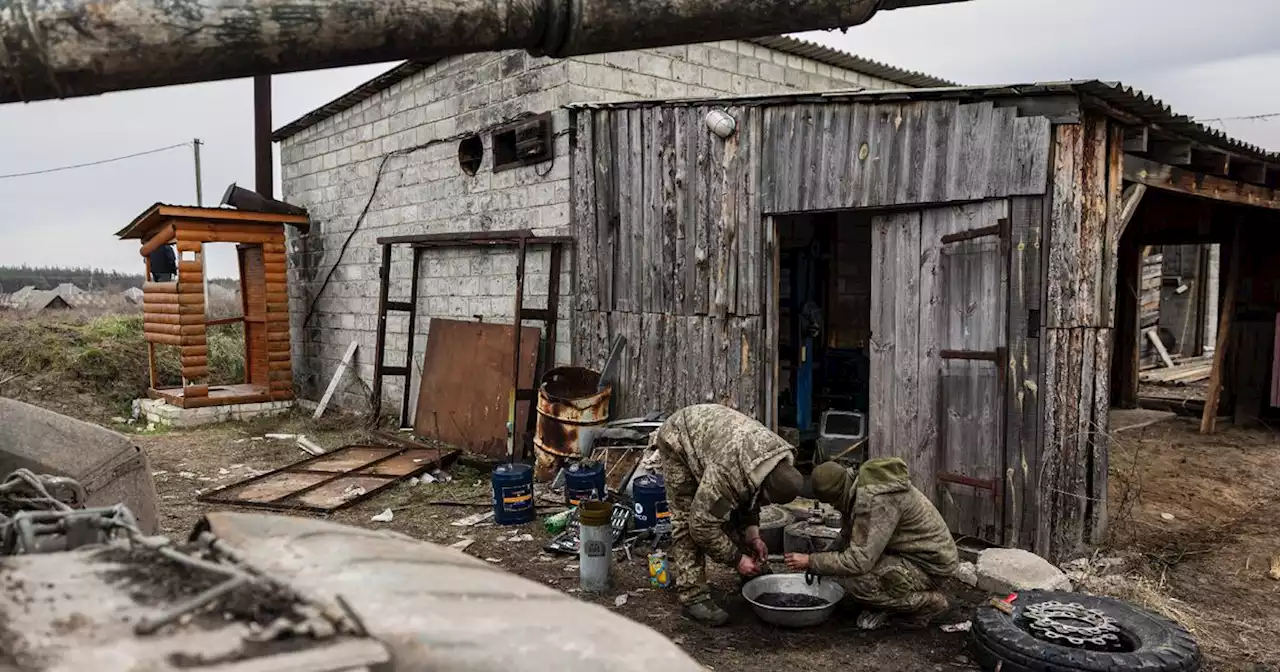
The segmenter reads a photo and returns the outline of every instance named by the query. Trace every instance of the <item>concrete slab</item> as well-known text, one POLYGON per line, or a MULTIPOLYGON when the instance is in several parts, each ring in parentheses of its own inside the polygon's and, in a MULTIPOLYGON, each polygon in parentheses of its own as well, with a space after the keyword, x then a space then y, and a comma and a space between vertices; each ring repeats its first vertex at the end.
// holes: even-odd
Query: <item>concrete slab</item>
POLYGON ((158 399, 139 399, 141 413, 149 423, 176 428, 185 428, 231 421, 244 421, 258 417, 266 417, 284 414, 294 407, 294 401, 282 401, 226 405, 197 408, 182 408, 158 399))

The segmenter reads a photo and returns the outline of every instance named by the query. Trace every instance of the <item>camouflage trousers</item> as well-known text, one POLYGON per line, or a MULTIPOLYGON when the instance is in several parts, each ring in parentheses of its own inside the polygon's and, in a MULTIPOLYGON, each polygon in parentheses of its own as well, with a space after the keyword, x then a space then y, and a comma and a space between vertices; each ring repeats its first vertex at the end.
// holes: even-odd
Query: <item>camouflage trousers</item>
POLYGON ((917 565, 898 556, 882 555, 870 572, 856 577, 842 577, 837 580, 845 590, 847 598, 861 605, 885 612, 900 613, 914 612, 923 606, 931 594, 937 592, 934 580, 917 565))
MULTIPOLYGON (((699 483, 679 458, 666 450, 660 441, 657 445, 663 461, 663 472, 672 527, 672 540, 670 555, 678 599, 684 605, 710 598, 709 587, 706 572, 706 556, 690 535, 690 514, 699 483)), ((745 548, 745 541, 733 519, 722 528, 739 548, 745 548)))

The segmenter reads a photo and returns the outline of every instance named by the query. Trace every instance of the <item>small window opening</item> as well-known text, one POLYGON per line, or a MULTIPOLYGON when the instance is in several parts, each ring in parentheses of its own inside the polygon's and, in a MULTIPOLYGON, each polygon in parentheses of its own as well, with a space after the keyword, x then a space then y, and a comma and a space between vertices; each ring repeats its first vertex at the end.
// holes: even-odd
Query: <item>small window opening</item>
POLYGON ((539 163, 552 159, 554 149, 552 139, 551 114, 543 114, 532 118, 511 124, 496 131, 493 136, 494 172, 539 163))
POLYGON ((475 175, 478 171, 482 163, 484 150, 483 143, 479 136, 472 136, 462 140, 459 144, 458 157, 459 164, 462 170, 468 175, 475 175))

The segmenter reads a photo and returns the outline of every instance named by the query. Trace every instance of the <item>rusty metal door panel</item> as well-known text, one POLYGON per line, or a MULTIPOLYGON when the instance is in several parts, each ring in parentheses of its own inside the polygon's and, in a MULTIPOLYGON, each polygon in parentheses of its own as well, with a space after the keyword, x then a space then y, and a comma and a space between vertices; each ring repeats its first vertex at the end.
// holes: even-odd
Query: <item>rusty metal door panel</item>
MULTIPOLYGON (((427 437, 489 457, 504 458, 506 453, 508 410, 511 388, 512 326, 506 325, 438 319, 432 319, 429 329, 414 425, 414 434, 427 437)), ((532 389, 541 334, 537 327, 524 327, 521 333, 519 388, 532 389)), ((518 401, 515 426, 517 447, 524 445, 530 409, 530 401, 518 401)))

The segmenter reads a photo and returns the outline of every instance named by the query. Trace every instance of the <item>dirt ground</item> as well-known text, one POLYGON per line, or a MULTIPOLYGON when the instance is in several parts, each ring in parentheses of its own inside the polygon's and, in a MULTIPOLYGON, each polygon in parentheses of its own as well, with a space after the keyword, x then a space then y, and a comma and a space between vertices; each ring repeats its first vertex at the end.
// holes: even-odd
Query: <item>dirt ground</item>
MULTIPOLYGON (((887 629, 871 633, 858 632, 853 625, 855 611, 840 612, 824 626, 800 632, 782 632, 759 622, 738 593, 736 575, 727 568, 712 568, 710 573, 717 596, 734 617, 730 625, 721 629, 704 628, 681 616, 673 596, 649 588, 646 560, 640 555, 619 562, 614 591, 596 596, 578 593, 577 586, 576 557, 549 554, 540 549, 550 539, 539 523, 516 527, 501 527, 485 524, 465 529, 448 524, 454 520, 490 508, 487 480, 464 467, 455 467, 455 482, 442 484, 398 485, 393 491, 334 514, 335 521, 366 527, 395 530, 420 539, 446 544, 473 538, 466 552, 520 575, 605 606, 664 633, 711 670, 802 669, 817 672, 841 670, 953 670, 978 669, 970 662, 964 633, 945 633, 936 627, 919 631, 887 629), (372 523, 369 518, 390 507, 396 516, 390 524, 372 523), (510 542, 505 540, 527 532, 535 537, 533 542, 510 542), (614 602, 625 593, 628 600, 619 608, 614 602)), ((363 440, 360 428, 330 425, 322 430, 297 420, 227 425, 206 429, 137 437, 148 453, 161 499, 161 524, 165 533, 179 537, 188 532, 208 506, 195 500, 199 493, 305 457, 290 441, 252 440, 268 432, 302 431, 327 450, 363 440)), ((947 588, 956 597, 954 609, 939 622, 952 623, 967 620, 978 595, 958 583, 947 588)))
POLYGON ((1208 656, 1211 669, 1260 671, 1280 669, 1280 582, 1267 574, 1280 549, 1280 434, 1268 429, 1241 429, 1225 423, 1214 436, 1199 435, 1197 421, 1179 418, 1115 435, 1111 457, 1110 510, 1110 547, 1141 553, 1124 596, 1170 614, 1191 628, 1208 656))
MULTIPOLYGON (((1179 418, 1116 434, 1111 457, 1110 541, 1098 556, 1127 554, 1132 559, 1123 576, 1085 586, 1089 591, 1117 595, 1164 613, 1191 628, 1206 654, 1206 670, 1280 672, 1280 581, 1268 578, 1269 563, 1280 551, 1280 436, 1269 430, 1242 430, 1227 423, 1212 437, 1199 436, 1196 422, 1179 418)), ((736 577, 725 567, 711 570, 712 583, 734 620, 724 629, 707 629, 681 617, 672 596, 649 589, 643 557, 621 562, 614 591, 595 597, 576 592, 575 559, 541 552, 547 536, 538 523, 514 529, 483 525, 466 529, 449 525, 451 521, 488 508, 489 491, 484 477, 463 467, 454 467, 455 482, 411 486, 407 484, 332 516, 341 523, 400 531, 420 539, 447 544, 474 539, 467 552, 513 572, 605 606, 664 633, 710 669, 897 670, 975 670, 966 647, 966 635, 938 630, 911 631, 889 628, 868 634, 853 629, 854 612, 844 610, 824 626, 803 632, 783 632, 759 623, 736 591, 736 577), (396 516, 390 524, 372 523, 370 518, 388 507, 396 516), (524 531, 533 535, 534 542, 506 541, 524 531), (614 601, 625 592, 627 599, 619 608, 614 601)), ((292 442, 260 439, 267 432, 302 432, 327 449, 369 440, 358 420, 334 417, 317 424, 295 417, 188 430, 136 434, 136 441, 147 449, 161 500, 161 525, 166 533, 182 537, 208 508, 195 499, 201 493, 305 457, 292 442)), ((951 584, 954 607, 940 622, 966 621, 981 596, 958 584, 951 584)))

